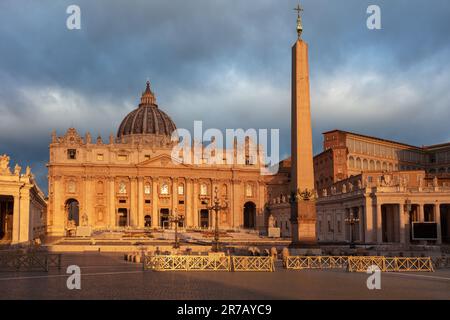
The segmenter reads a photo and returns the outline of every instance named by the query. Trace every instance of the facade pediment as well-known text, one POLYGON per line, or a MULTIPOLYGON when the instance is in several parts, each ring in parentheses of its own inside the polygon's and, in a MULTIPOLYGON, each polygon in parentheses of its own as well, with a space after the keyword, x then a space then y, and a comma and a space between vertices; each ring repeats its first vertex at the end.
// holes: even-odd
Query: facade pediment
POLYGON ((138 167, 144 167, 171 168, 171 167, 176 168, 186 168, 193 167, 183 163, 177 159, 172 158, 171 156, 166 154, 162 154, 150 159, 144 161, 139 164, 138 163, 138 167))

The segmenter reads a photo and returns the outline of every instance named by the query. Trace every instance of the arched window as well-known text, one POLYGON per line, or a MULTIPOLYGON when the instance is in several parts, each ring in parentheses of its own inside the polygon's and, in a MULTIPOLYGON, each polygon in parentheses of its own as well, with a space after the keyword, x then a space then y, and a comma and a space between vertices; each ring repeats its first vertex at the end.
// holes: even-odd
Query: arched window
POLYGON ((383 162, 383 168, 382 166, 383 169, 381 170, 387 171, 387 163, 385 162, 383 162))
POLYGON ((381 170, 381 165, 380 161, 377 161, 376 164, 376 170, 381 170))
POLYGON ((201 184, 200 187, 200 195, 205 196, 208 194, 207 189, 207 185, 205 184, 201 184))
POLYGON ((361 169, 362 167, 361 159, 359 158, 357 158, 356 161, 356 169, 361 169))
POLYGON ((151 194, 151 187, 150 183, 146 183, 144 186, 144 194, 148 195, 151 194))
POLYGON ((182 183, 181 182, 178 186, 178 195, 184 195, 184 184, 182 183))
POLYGON ((160 194, 164 195, 168 195, 169 193, 169 187, 167 183, 163 183, 161 186, 160 190, 160 194))
POLYGON ((363 161, 363 170, 368 170, 368 162, 365 158, 363 161))
POLYGON ((104 190, 104 185, 102 181, 98 181, 96 186, 96 190, 97 194, 103 194, 104 190))
POLYGON ((125 194, 127 193, 126 186, 125 182, 120 182, 119 185, 119 193, 121 194, 125 194))
POLYGON ((370 160, 369 165, 369 170, 375 170, 375 162, 372 160, 370 160))
POLYGON ((349 158, 349 167, 351 168, 355 168, 355 162, 353 157, 351 155, 349 158))
POLYGON ((252 197, 253 195, 253 188, 251 184, 246 184, 246 188, 245 191, 246 197, 252 197))

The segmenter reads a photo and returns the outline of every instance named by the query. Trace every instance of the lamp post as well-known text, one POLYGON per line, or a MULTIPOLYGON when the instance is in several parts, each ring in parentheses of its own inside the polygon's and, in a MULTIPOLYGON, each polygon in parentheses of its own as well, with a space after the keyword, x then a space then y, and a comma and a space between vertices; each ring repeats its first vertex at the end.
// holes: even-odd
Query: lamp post
POLYGON ((228 202, 226 198, 225 199, 225 203, 224 205, 220 205, 220 201, 218 195, 218 189, 216 185, 214 192, 214 201, 212 206, 206 208, 210 211, 213 210, 215 213, 215 225, 214 236, 214 240, 212 244, 212 251, 215 252, 219 252, 219 226, 218 215, 219 211, 228 209, 228 202))
POLYGON ((170 222, 175 223, 175 242, 173 246, 173 248, 177 249, 181 247, 180 246, 178 236, 178 226, 179 222, 185 221, 183 216, 178 216, 178 213, 176 209, 175 210, 175 215, 169 215, 169 218, 170 222))
POLYGON ((353 228, 355 224, 359 223, 359 218, 354 216, 353 211, 350 211, 350 213, 349 217, 346 218, 345 221, 350 227, 350 248, 355 248, 355 245, 353 239, 353 228))

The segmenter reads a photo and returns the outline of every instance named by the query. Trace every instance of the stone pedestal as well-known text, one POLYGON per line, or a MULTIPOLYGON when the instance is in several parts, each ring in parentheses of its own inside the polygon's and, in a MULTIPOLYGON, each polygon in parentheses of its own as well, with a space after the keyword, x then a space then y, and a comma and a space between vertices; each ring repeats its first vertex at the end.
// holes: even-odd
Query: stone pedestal
POLYGON ((79 237, 90 237, 92 233, 92 227, 88 226, 78 226, 76 230, 76 236, 79 237))
POLYGON ((268 237, 271 238, 280 238, 281 235, 280 228, 276 227, 268 227, 267 233, 268 231, 268 237))

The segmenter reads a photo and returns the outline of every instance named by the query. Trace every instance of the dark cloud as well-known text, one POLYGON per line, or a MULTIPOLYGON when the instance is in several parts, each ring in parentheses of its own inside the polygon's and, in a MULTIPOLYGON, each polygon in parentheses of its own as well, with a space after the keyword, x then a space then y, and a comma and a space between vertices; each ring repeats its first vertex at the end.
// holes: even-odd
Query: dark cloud
MULTIPOLYGON (((150 78, 160 106, 173 118, 178 127, 191 128, 194 120, 204 120, 204 127, 233 128, 280 128, 282 155, 289 155, 290 69, 290 48, 295 38, 294 0, 189 0, 116 1, 106 0, 61 1, 2 0, 0 6, 0 152, 11 154, 14 161, 32 165, 41 185, 45 188, 50 131, 56 128, 61 135, 69 126, 74 126, 82 133, 89 130, 93 135, 101 134, 105 137, 115 131, 122 118, 136 105, 146 79, 150 78), (77 31, 66 30, 66 7, 75 3, 81 7, 82 29, 77 31)), ((332 0, 304 0, 304 37, 309 44, 315 152, 321 151, 321 131, 339 128, 402 141, 415 145, 436 143, 450 140, 447 121, 450 115, 449 74, 448 58, 450 51, 450 3, 445 0, 422 1, 332 0), (382 15, 382 30, 371 31, 366 28, 366 10, 369 4, 380 4, 382 15)))

